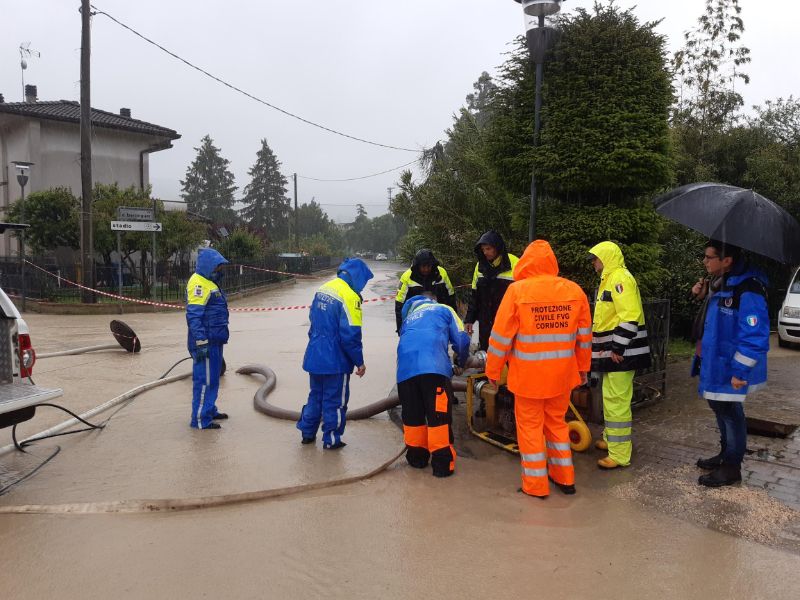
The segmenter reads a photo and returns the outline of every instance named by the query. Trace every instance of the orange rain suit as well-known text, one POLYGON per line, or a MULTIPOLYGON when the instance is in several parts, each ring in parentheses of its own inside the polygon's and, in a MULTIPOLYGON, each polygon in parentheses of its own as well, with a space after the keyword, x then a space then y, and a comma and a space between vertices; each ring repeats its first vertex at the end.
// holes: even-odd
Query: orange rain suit
POLYGON ((499 379, 505 362, 509 365, 507 386, 515 396, 515 413, 518 443, 522 467, 522 491, 530 495, 546 497, 549 493, 548 475, 559 485, 574 485, 574 475, 568 429, 565 419, 571 392, 581 381, 580 372, 589 372, 591 360, 592 322, 587 296, 577 284, 558 276, 558 262, 548 242, 537 239, 528 246, 514 270, 514 283, 508 288, 497 313, 489 342, 486 367, 486 376, 495 381, 499 379))

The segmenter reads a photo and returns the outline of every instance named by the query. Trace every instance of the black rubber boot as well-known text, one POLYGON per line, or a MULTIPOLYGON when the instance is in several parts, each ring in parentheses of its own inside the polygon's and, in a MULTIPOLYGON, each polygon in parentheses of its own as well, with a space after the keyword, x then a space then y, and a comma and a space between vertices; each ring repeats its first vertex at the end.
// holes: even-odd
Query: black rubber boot
POLYGON ((342 448, 346 446, 347 444, 342 441, 341 441, 329 444, 325 444, 323 445, 323 449, 328 450, 337 450, 342 448))
POLYGON ((316 437, 303 437, 301 440, 301 444, 306 445, 314 443, 316 441, 316 437))
POLYGON ((723 459, 723 450, 720 453, 712 457, 704 459, 698 459, 696 464, 699 468, 707 470, 713 470, 717 468, 722 465, 723 459))
POLYGON ((221 425, 217 423, 212 422, 207 426, 202 429, 221 429, 221 425))
POLYGON ((560 489, 563 494, 568 495, 573 495, 577 492, 574 484, 566 485, 568 484, 562 484, 555 481, 555 480, 548 476, 549 481, 555 485, 560 489))
POLYGON ((227 413, 219 412, 213 418, 213 420, 225 420, 229 418, 228 414, 227 413))
POLYGON ((741 482, 741 471, 739 465, 731 465, 724 463, 708 474, 700 476, 698 480, 698 484, 708 487, 720 487, 732 485, 741 482))

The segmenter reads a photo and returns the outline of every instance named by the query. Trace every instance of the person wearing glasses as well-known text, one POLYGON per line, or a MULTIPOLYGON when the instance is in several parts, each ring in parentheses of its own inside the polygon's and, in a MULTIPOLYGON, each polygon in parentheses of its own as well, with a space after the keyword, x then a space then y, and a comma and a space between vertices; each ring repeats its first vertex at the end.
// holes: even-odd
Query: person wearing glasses
POLYGON ((744 405, 747 395, 763 386, 767 378, 767 355, 769 348, 769 320, 766 299, 767 278, 762 272, 751 266, 743 259, 741 249, 715 240, 706 243, 703 262, 711 281, 707 287, 700 281, 691 289, 694 295, 705 300, 702 316, 702 334, 697 353, 693 361, 692 374, 699 374, 699 393, 708 403, 715 415, 720 432, 720 452, 715 456, 697 461, 697 466, 710 472, 699 477, 698 484, 709 487, 721 487, 741 482, 741 465, 746 450, 747 432, 744 405))

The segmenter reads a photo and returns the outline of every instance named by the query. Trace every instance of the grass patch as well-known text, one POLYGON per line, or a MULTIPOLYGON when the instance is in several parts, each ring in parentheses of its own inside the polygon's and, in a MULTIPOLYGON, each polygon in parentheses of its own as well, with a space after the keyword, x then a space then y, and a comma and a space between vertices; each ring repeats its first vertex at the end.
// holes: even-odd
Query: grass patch
POLYGON ((694 355, 696 347, 695 344, 683 338, 670 338, 667 351, 668 360, 673 361, 677 361, 692 358, 694 355))

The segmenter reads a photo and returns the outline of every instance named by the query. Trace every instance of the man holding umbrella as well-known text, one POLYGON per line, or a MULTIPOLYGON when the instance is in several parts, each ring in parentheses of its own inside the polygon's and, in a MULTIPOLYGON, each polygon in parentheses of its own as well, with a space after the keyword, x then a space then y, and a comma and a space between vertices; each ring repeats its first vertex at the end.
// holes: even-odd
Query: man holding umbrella
POLYGON ((699 363, 699 392, 714 412, 720 432, 721 450, 715 457, 697 460, 698 467, 712 471, 699 478, 699 484, 710 487, 727 486, 741 481, 741 465, 746 449, 747 429, 744 411, 744 402, 748 393, 765 385, 767 373, 767 353, 769 349, 769 319, 766 301, 767 278, 758 270, 748 266, 742 258, 740 248, 711 239, 706 245, 703 262, 709 276, 722 279, 722 286, 708 299, 702 338, 695 364, 699 363))
MULTIPOLYGON (((654 204, 658 213, 708 236, 711 240, 705 248, 704 263, 709 274, 722 279, 721 286, 707 301, 701 344, 695 365, 699 364, 699 394, 709 401, 719 424, 722 450, 717 456, 698 461, 699 467, 713 470, 698 479, 701 485, 716 487, 733 484, 741 480, 740 466, 746 448, 746 425, 743 404, 747 395, 765 383, 767 371, 766 359, 769 346, 769 323, 765 297, 766 277, 741 259, 741 250, 747 250, 785 264, 800 263, 800 224, 783 208, 752 190, 718 183, 701 182, 681 186, 655 199, 654 204)), ((693 294, 703 294, 703 285, 696 285, 693 294)))

